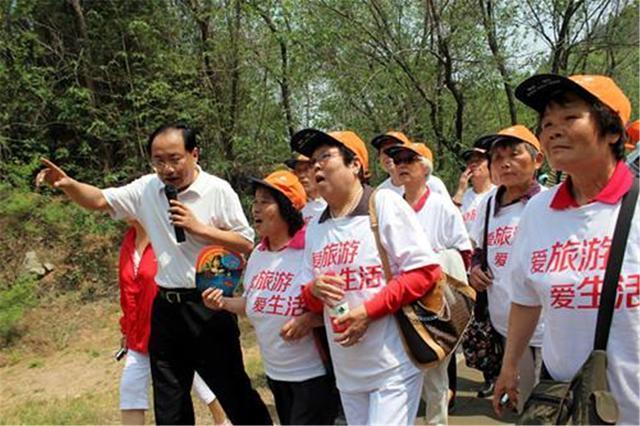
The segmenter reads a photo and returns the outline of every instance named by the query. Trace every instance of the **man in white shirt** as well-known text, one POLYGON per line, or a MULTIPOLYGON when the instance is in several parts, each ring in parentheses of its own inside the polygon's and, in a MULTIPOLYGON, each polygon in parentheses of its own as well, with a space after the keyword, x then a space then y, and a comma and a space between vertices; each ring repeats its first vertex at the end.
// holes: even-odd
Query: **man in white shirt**
MULTIPOLYGON (((408 145, 412 143, 405 134, 401 132, 391 131, 385 134, 377 136, 373 139, 371 143, 376 149, 378 153, 378 158, 382 167, 390 176, 377 187, 381 189, 383 188, 390 189, 400 195, 404 194, 404 189, 391 158, 386 152, 389 147, 400 145, 408 145)), ((427 185, 431 191, 438 193, 450 200, 450 196, 444 184, 440 178, 432 174, 433 170, 433 154, 427 146, 427 155, 426 160, 429 167, 427 178, 427 185)))
POLYGON ((185 125, 165 125, 155 130, 149 138, 147 148, 155 173, 144 176, 122 187, 102 189, 72 179, 61 169, 47 160, 43 160, 45 166, 36 179, 38 184, 44 181, 61 190, 75 202, 86 209, 107 211, 115 218, 136 218, 147 231, 158 261, 156 279, 159 289, 153 306, 149 347, 154 393, 155 420, 159 424, 194 424, 195 419, 190 394, 195 370, 216 394, 233 424, 272 424, 264 404, 251 385, 243 364, 236 318, 231 314, 211 311, 203 305, 201 296, 195 288, 195 266, 198 255, 204 247, 214 244, 245 253, 252 249, 254 234, 244 215, 238 197, 227 182, 203 171, 197 164, 199 154, 195 133, 185 125), (177 189, 177 198, 169 203, 164 191, 169 184, 177 189), (184 242, 178 242, 174 228, 182 228, 185 235, 184 242))
POLYGON ((310 176, 312 170, 310 159, 302 154, 298 154, 296 158, 286 160, 285 163, 293 172, 298 178, 306 193, 307 201, 301 212, 305 223, 309 223, 319 217, 326 208, 327 205, 325 201, 320 195, 315 182, 312 176, 310 176))
POLYGON ((487 147, 487 137, 481 137, 475 141, 473 147, 464 151, 461 155, 466 164, 466 168, 462 173, 459 180, 458 188, 452 200, 460 209, 467 230, 470 230, 478 214, 478 206, 483 198, 489 191, 495 187, 491 181, 491 177, 488 166, 487 147), (470 181, 472 188, 467 188, 470 181))

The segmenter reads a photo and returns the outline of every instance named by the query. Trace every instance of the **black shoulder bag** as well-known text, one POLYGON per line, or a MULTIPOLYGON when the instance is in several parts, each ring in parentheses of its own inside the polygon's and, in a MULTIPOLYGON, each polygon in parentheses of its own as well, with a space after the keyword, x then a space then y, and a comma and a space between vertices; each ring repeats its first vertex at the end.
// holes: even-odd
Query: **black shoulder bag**
POLYGON ((614 309, 618 282, 629 232, 638 196, 638 180, 634 179, 631 189, 624 197, 614 231, 612 243, 605 273, 602 293, 600 299, 593 350, 578 372, 570 382, 563 382, 551 380, 542 380, 533 390, 523 409, 518 424, 551 424, 562 425, 613 424, 617 423, 619 416, 618 405, 609 390, 606 376, 607 356, 606 350, 614 309))
MULTIPOLYGON (((497 377, 500 371, 503 354, 503 346, 501 338, 493 327, 489 318, 487 292, 477 292, 476 303, 474 307, 474 318, 467 330, 462 343, 466 366, 482 371, 487 379, 492 379, 497 377)), ((481 267, 483 271, 488 271, 487 247, 489 219, 493 197, 489 197, 487 204, 484 222, 481 267)))

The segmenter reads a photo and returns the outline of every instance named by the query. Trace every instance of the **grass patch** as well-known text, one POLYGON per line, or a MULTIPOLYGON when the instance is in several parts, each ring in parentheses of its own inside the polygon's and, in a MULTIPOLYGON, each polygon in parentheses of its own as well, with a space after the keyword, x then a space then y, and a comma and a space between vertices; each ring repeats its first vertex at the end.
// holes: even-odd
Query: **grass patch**
POLYGON ((7 289, 0 290, 0 346, 8 345, 14 339, 20 335, 20 323, 27 309, 35 305, 37 300, 35 294, 37 281, 33 275, 27 274, 19 276, 7 289))
POLYGON ((113 404, 116 399, 116 395, 107 394, 91 393, 72 398, 41 400, 34 399, 26 401, 10 408, 0 415, 0 424, 23 424, 27 425, 50 424, 70 425, 75 424, 113 424, 119 422, 119 413, 113 404))

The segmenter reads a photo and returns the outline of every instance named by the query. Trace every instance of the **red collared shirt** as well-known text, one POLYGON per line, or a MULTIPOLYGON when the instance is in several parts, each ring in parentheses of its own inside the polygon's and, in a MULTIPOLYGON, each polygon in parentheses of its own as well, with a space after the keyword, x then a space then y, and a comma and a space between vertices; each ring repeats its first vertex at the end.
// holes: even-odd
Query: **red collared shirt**
MULTIPOLYGON (((627 165, 622 161, 618 161, 611 177, 605 186, 589 203, 597 201, 607 204, 616 204, 630 190, 633 180, 633 176, 627 165)), ((579 207, 571 191, 572 183, 570 175, 559 187, 555 195, 550 204, 551 209, 560 210, 579 207)))

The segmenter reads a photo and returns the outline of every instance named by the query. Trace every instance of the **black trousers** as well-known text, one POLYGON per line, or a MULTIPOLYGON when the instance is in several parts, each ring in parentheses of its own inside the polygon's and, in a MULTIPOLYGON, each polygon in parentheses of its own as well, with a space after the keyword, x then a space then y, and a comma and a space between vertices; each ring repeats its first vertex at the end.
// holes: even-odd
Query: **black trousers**
POLYGON ((448 388, 455 394, 457 391, 457 364, 456 355, 455 351, 451 355, 447 370, 449 384, 448 388))
POLYGON ((245 371, 239 338, 239 331, 236 317, 228 312, 208 310, 199 300, 179 303, 171 303, 159 296, 154 300, 149 348, 154 398, 155 419, 157 424, 195 424, 195 418, 190 394, 195 370, 199 374, 215 394, 233 424, 247 424, 268 425, 272 424, 271 419, 266 407, 255 390, 251 386, 250 380, 245 371))
POLYGON ((338 412, 338 395, 331 379, 328 375, 318 377, 299 382, 278 381, 267 377, 268 384, 274 396, 276 408, 281 425, 333 425, 338 412))

